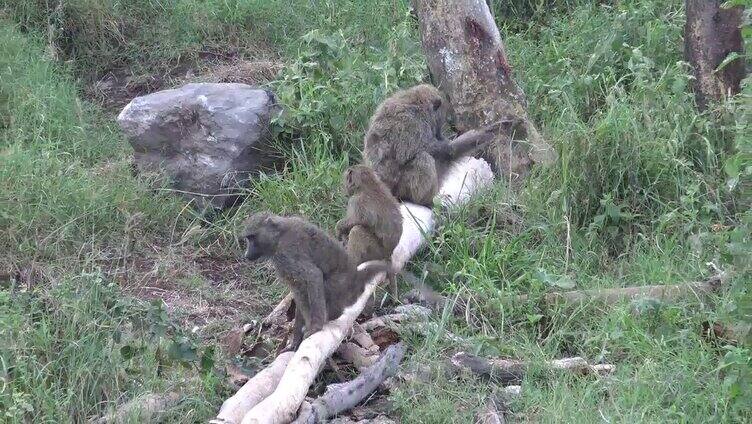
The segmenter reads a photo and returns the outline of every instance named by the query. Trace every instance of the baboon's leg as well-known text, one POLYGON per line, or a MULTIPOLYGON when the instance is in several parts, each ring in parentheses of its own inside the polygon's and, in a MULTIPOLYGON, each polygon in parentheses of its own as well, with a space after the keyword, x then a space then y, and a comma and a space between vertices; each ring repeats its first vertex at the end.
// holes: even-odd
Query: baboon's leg
MULTIPOLYGON (((389 259, 379 241, 372 232, 360 225, 357 225, 352 227, 348 236, 347 249, 348 255, 352 258, 354 263, 358 265, 371 260, 378 260, 389 259)), ((376 296, 377 296, 375 291, 366 304, 362 313, 363 316, 371 316, 375 308, 376 296)))
POLYGON ((328 320, 326 297, 322 271, 308 259, 301 259, 296 251, 289 254, 280 255, 275 259, 276 267, 288 282, 296 300, 296 319, 300 311, 305 321, 308 333, 319 331, 328 320))
POLYGON ((296 306, 295 316, 292 333, 292 339, 290 345, 284 350, 286 351, 290 350, 294 351, 298 348, 303 339, 303 335, 304 318, 301 310, 296 306))
POLYGON ((403 166, 396 189, 396 197, 401 200, 409 201, 417 204, 429 207, 433 206, 433 199, 438 191, 438 177, 434 159, 429 152, 420 152, 412 161, 403 166))

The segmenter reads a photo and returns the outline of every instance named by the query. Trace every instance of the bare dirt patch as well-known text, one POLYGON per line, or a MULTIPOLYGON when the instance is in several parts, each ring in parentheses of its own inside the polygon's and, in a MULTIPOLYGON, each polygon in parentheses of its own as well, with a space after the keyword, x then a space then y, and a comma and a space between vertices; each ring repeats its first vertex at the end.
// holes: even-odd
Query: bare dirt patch
POLYGON ((116 114, 134 98, 143 95, 193 82, 234 83, 242 83, 254 86, 263 86, 274 79, 283 67, 282 61, 272 59, 248 60, 231 57, 218 57, 212 56, 193 64, 187 64, 179 65, 165 74, 135 75, 126 69, 111 71, 84 87, 84 97, 98 104, 106 111, 111 114, 116 114))
POLYGON ((222 332, 262 317, 274 306, 280 295, 279 288, 268 280, 269 273, 265 265, 250 264, 233 257, 209 256, 194 256, 187 254, 166 253, 166 254, 137 258, 123 267, 112 270, 111 274, 127 294, 146 301, 159 299, 164 302, 171 316, 184 326, 208 338, 215 338, 222 332))

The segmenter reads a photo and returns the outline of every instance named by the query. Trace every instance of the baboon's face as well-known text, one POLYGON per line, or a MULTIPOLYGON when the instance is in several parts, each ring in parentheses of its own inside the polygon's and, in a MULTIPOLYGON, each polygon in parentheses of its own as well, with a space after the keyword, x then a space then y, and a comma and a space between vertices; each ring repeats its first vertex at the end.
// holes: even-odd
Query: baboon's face
POLYGON ((247 260, 253 261, 263 257, 274 253, 281 232, 278 224, 274 216, 265 213, 253 214, 246 222, 244 230, 241 236, 246 248, 244 256, 247 260))

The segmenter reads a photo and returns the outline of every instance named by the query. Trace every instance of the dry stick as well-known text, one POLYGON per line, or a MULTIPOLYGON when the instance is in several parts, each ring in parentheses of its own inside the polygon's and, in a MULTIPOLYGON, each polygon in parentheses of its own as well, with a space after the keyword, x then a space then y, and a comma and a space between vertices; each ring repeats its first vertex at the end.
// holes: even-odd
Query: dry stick
POLYGON ((507 411, 507 407, 503 399, 493 394, 489 396, 481 410, 476 415, 475 424, 506 424, 505 414, 507 411))
POLYGON ((290 308, 293 301, 293 297, 292 293, 288 293, 278 304, 262 321, 262 325, 269 326, 284 326, 288 321, 287 317, 287 313, 290 308))
MULTIPOLYGON (((626 300, 633 300, 637 298, 656 298, 664 300, 673 300, 694 295, 699 298, 705 295, 719 292, 724 287, 727 280, 727 274, 722 272, 702 282, 695 282, 672 285, 656 285, 606 289, 598 289, 550 293, 544 296, 545 303, 552 305, 563 303, 568 304, 573 304, 592 301, 613 304, 626 300)), ((516 302, 522 303, 528 300, 528 295, 520 295, 514 298, 516 302)))
MULTIPOLYGON (((292 420, 323 363, 336 349, 362 310, 367 299, 385 276, 381 274, 376 276, 366 287, 364 292, 353 305, 346 309, 338 319, 327 324, 323 329, 305 339, 290 362, 275 391, 249 411, 243 420, 243 424, 260 423, 284 423, 292 420)), ((474 158, 464 157, 455 162, 447 172, 440 194, 445 205, 454 205, 466 202, 472 193, 490 185, 493 180, 493 173, 486 162, 474 158)), ((403 203, 400 210, 403 215, 403 233, 399 243, 392 255, 392 263, 396 269, 402 269, 407 262, 424 244, 426 235, 431 233, 434 223, 432 211, 425 207, 407 203, 403 203)))
POLYGON ((361 374, 353 380, 344 383, 328 385, 326 392, 312 403, 310 408, 303 406, 299 415, 293 424, 311 424, 325 421, 328 418, 334 416, 355 406, 378 387, 385 379, 394 375, 405 353, 405 347, 401 342, 387 348, 375 364, 363 370, 361 374))
POLYGON ((267 367, 248 380, 242 388, 234 395, 226 400, 222 405, 216 419, 209 421, 213 424, 233 424, 240 423, 245 415, 250 409, 272 393, 276 388, 280 380, 285 369, 293 356, 293 352, 286 352, 281 354, 267 367))
MULTIPOLYGON (((615 304, 625 300, 633 300, 639 298, 656 298, 664 300, 675 300, 691 296, 701 298, 706 295, 718 293, 725 287, 728 279, 726 273, 721 272, 702 282, 694 282, 671 285, 657 285, 604 289, 579 290, 575 291, 549 293, 544 296, 543 302, 548 305, 585 303, 590 302, 598 302, 608 304, 615 304)), ((413 291, 409 296, 410 301, 427 304, 436 310, 442 310, 449 301, 446 297, 425 286, 420 291, 413 291)), ((527 295, 519 295, 511 298, 509 303, 516 304, 525 303, 531 298, 527 295)))
MULTIPOLYGON (((464 352, 458 352, 448 362, 449 367, 456 371, 468 371, 503 385, 513 384, 521 382, 530 363, 524 361, 493 358, 485 358, 464 352)), ((579 374, 607 375, 613 373, 615 368, 612 364, 605 364, 590 365, 586 360, 580 357, 574 357, 547 361, 547 367, 554 370, 564 370, 579 374)))

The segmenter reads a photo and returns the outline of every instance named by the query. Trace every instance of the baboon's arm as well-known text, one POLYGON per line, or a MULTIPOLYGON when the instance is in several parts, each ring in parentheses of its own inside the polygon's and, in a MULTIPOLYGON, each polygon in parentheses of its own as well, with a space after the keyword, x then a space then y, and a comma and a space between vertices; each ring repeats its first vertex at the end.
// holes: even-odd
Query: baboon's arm
POLYGON ((351 211, 355 208, 357 208, 360 201, 359 197, 363 195, 362 193, 352 196, 348 201, 348 206, 345 217, 340 220, 336 223, 335 230, 337 237, 341 239, 347 236, 352 228, 357 225, 369 226, 367 222, 356 220, 351 211))
POLYGON ((473 150, 485 147, 490 142, 499 135, 507 135, 507 131, 515 121, 500 121, 481 128, 470 130, 460 135, 448 143, 438 140, 431 145, 430 153, 435 158, 449 161, 470 154, 473 150))
POLYGON ((308 281, 307 290, 310 312, 310 321, 308 327, 308 334, 318 331, 328 322, 327 306, 326 301, 323 277, 320 270, 316 267, 317 277, 308 281))
POLYGON ((303 339, 303 335, 304 317, 302 311, 296 306, 294 323, 292 333, 292 340, 290 344, 285 350, 296 350, 299 346, 303 339))
POLYGON ((343 218, 336 223, 335 230, 337 237, 341 239, 349 233, 352 227, 357 225, 347 218, 343 218))
POLYGON ((437 141, 431 145, 430 153, 434 158, 449 161, 468 154, 475 149, 483 147, 493 139, 493 135, 491 132, 479 130, 471 130, 466 132, 449 142, 437 141))

